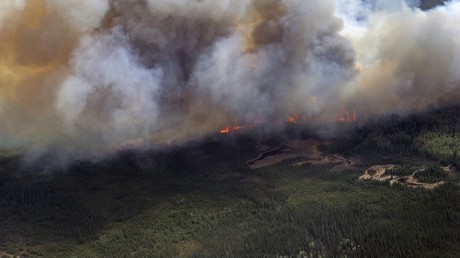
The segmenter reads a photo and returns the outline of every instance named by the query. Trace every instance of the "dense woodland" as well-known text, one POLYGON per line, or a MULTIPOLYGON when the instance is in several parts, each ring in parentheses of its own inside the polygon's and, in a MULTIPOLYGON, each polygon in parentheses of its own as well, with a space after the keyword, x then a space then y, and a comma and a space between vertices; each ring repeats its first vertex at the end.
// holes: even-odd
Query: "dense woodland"
POLYGON ((455 107, 430 111, 426 113, 413 115, 406 117, 402 117, 394 115, 370 121, 367 125, 347 133, 346 137, 336 138, 335 145, 337 151, 362 153, 371 152, 411 152, 415 154, 423 154, 432 159, 445 165, 452 164, 458 165, 460 161, 459 150, 460 152, 460 108, 455 107))
MULTIPOLYGON (((350 156, 359 155, 364 163, 353 169, 341 172, 332 172, 329 165, 294 167, 288 162, 275 166, 251 171, 246 164, 247 160, 257 156, 256 139, 252 133, 210 137, 207 141, 192 143, 186 147, 157 151, 127 152, 98 163, 78 162, 65 170, 48 172, 38 177, 41 168, 23 168, 19 156, 5 156, 1 159, 0 194, 0 253, 37 257, 322 257, 460 257, 460 188, 458 184, 458 172, 448 176, 440 170, 439 166, 458 162, 457 152, 458 147, 460 108, 447 108, 407 117, 388 116, 368 123, 330 140, 331 144, 323 146, 325 153, 340 153, 350 156), (358 177, 370 164, 400 164, 391 174, 408 175, 421 166, 428 168, 417 176, 427 182, 443 179, 448 183, 434 190, 415 189, 400 185, 391 187, 385 182, 359 181, 358 177)), ((265 139, 266 143, 276 147, 296 130, 295 137, 314 137, 315 133, 299 126, 265 139)))

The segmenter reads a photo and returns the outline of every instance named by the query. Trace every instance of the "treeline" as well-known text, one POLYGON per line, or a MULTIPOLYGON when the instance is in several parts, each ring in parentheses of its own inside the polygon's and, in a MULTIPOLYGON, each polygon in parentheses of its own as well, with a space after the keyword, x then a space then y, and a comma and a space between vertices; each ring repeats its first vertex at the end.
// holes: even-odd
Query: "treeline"
POLYGON ((380 152, 389 153, 401 152, 408 153, 423 154, 443 164, 460 164, 460 107, 450 107, 420 114, 403 117, 395 115, 391 115, 370 121, 367 125, 358 128, 345 137, 341 136, 334 140, 334 144, 329 147, 330 150, 345 153, 350 153, 373 154, 380 152))

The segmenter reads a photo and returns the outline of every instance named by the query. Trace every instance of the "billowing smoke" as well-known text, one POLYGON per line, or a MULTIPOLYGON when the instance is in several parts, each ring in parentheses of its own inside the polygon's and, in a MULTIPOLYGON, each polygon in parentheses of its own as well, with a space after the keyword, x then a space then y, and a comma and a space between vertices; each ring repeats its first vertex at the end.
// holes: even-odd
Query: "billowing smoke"
POLYGON ((302 0, 54 0, 0 0, 0 136, 7 141, 31 147, 37 156, 44 150, 55 149, 62 159, 98 157, 112 146, 135 139, 164 142, 180 136, 207 134, 227 124, 281 121, 291 114, 312 116, 331 113, 346 107, 379 113, 394 112, 407 113, 460 102, 460 3, 456 1, 426 12, 416 8, 421 1, 302 0))
POLYGON ((456 1, 450 1, 444 6, 425 12, 418 9, 411 9, 402 3, 400 8, 394 9, 390 6, 390 11, 380 10, 365 18, 363 22, 348 15, 346 29, 341 32, 352 44, 357 53, 356 62, 360 70, 357 76, 343 88, 348 101, 354 101, 363 107, 378 113, 391 112, 406 113, 416 111, 422 111, 427 108, 460 103, 460 29, 457 25, 460 21, 460 3, 456 1))

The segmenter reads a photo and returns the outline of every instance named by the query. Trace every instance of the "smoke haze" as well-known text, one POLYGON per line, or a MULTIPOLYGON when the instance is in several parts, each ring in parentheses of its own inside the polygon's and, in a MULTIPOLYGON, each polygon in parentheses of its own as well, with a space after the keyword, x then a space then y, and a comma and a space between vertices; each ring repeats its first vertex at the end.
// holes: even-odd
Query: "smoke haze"
POLYGON ((381 114, 392 112, 403 114, 424 110, 430 107, 460 103, 460 1, 451 1, 427 12, 416 8, 421 1, 301 0, 86 0, 0 0, 0 134, 3 138, 31 147, 35 157, 47 149, 56 149, 62 159, 99 157, 111 146, 135 139, 153 139, 165 142, 180 135, 213 133, 227 124, 279 121, 292 113, 310 116, 332 113, 345 107, 381 114))

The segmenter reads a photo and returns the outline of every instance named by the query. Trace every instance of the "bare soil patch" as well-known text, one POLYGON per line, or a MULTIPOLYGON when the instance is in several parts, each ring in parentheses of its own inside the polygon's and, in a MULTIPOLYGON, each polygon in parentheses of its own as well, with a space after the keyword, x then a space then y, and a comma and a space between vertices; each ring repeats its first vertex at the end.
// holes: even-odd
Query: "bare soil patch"
POLYGON ((386 172, 397 167, 398 166, 390 164, 391 165, 376 165, 366 169, 363 173, 359 178, 359 180, 370 180, 385 181, 389 181, 390 185, 398 184, 403 185, 414 188, 423 188, 428 190, 432 190, 446 183, 445 181, 441 181, 434 183, 424 183, 419 180, 414 176, 419 172, 424 171, 424 168, 414 171, 411 175, 407 176, 394 176, 386 172))
POLYGON ((390 164, 391 165, 376 165, 369 168, 364 171, 363 175, 358 178, 361 180, 371 180, 384 181, 389 180, 393 178, 391 175, 387 175, 385 171, 396 168, 398 166, 394 165, 390 164))
POLYGON ((444 172, 450 176, 454 175, 457 171, 456 167, 454 165, 450 164, 450 165, 443 167, 440 168, 444 171, 444 172))

